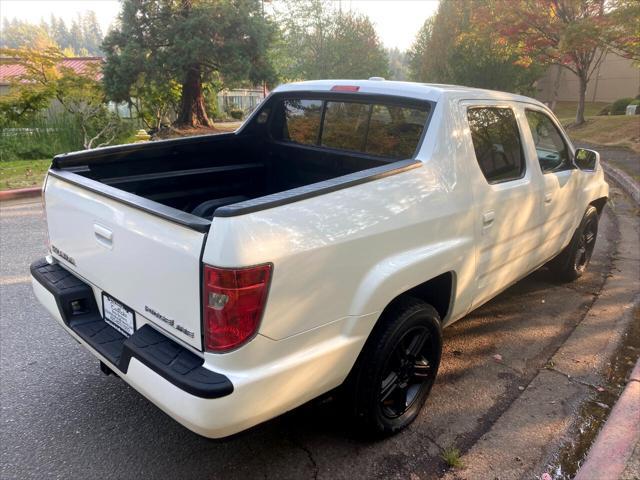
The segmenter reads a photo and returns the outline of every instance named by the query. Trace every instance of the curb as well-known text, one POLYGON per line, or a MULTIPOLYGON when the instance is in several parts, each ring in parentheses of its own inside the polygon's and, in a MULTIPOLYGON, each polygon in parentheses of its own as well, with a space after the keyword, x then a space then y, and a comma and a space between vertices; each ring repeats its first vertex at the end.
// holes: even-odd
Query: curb
POLYGON ((0 201, 4 201, 23 198, 33 198, 41 196, 42 191, 42 187, 31 187, 33 188, 16 189, 0 191, 0 201))
POLYGON ((586 460, 573 480, 581 480, 617 479, 624 472, 627 462, 640 438, 640 358, 636 363, 632 373, 622 394, 614 406, 609 418, 598 435, 588 454, 586 460))
POLYGON ((615 183, 623 189, 633 200, 638 205, 640 205, 640 185, 631 176, 619 169, 604 161, 600 161, 606 175, 615 183))

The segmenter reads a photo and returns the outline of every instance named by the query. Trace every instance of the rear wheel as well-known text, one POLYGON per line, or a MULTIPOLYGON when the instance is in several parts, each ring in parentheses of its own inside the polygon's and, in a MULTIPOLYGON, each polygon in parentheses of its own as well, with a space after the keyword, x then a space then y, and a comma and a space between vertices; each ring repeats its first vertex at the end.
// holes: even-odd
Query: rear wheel
POLYGON ((346 395, 358 427, 363 432, 376 435, 387 435, 395 433, 407 426, 417 417, 428 395, 435 380, 441 357, 442 336, 439 315, 433 307, 419 300, 408 297, 399 300, 385 312, 367 342, 347 382, 346 395))
POLYGON ((576 230, 569 245, 555 258, 549 263, 549 267, 558 277, 562 281, 572 281, 580 277, 586 269, 590 261, 595 245, 598 229, 598 223, 599 217, 596 207, 589 206, 579 226, 576 230))

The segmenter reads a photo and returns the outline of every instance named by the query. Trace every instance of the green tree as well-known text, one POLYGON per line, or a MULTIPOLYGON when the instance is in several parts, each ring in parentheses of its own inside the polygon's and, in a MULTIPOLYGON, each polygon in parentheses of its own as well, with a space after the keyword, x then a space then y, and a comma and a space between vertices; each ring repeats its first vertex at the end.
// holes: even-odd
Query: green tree
POLYGON ((46 38, 51 43, 56 43, 61 49, 70 53, 74 56, 81 55, 101 55, 100 47, 103 37, 95 12, 89 11, 79 16, 72 22, 71 29, 68 29, 63 19, 51 14, 49 21, 42 20, 38 26, 25 21, 14 19, 10 21, 5 18, 3 21, 2 32, 0 36, 0 47, 5 48, 35 47, 46 38))
POLYGON ((483 28, 473 13, 486 1, 474 0, 442 0, 435 16, 427 20, 421 28, 409 53, 409 62, 410 78, 416 81, 459 84, 468 86, 523 93, 530 93, 533 89, 533 83, 544 73, 539 65, 522 63, 517 53, 504 41, 499 41, 493 33, 483 28))
POLYGON ((26 48, 0 48, 0 56, 12 58, 12 62, 18 61, 24 67, 25 71, 23 75, 11 78, 8 93, 0 97, 0 127, 4 128, 14 124, 32 119, 40 112, 49 106, 56 93, 55 82, 60 78, 56 66, 62 55, 56 47, 50 46, 36 49, 26 48))
POLYGON ((4 17, 2 29, 0 36, 0 48, 19 48, 23 47, 40 48, 44 48, 54 43, 52 39, 45 28, 16 19, 9 21, 4 17))
POLYGON ((2 127, 17 123, 23 124, 50 106, 52 101, 57 101, 59 106, 77 122, 82 133, 82 146, 87 149, 100 147, 111 143, 128 128, 115 113, 109 111, 101 83, 96 78, 101 65, 97 63, 88 67, 80 74, 69 68, 62 66, 61 60, 65 57, 58 47, 51 46, 44 49, 38 48, 0 49, 0 55, 14 58, 24 69, 24 74, 13 79, 8 95, 0 96, 0 123, 2 127))
POLYGON ((277 14, 281 37, 274 52, 279 70, 280 77, 287 81, 292 80, 330 78, 367 78, 371 76, 388 76, 388 57, 368 16, 350 12, 344 13, 335 9, 334 4, 326 0, 290 0, 281 4, 281 10, 277 14))
POLYGON ((408 60, 409 78, 414 81, 429 81, 438 82, 442 76, 440 73, 435 71, 435 59, 431 57, 434 55, 447 55, 445 48, 438 49, 435 45, 432 37, 433 31, 434 17, 426 19, 418 32, 414 41, 407 54, 408 60))
POLYGON ((141 77, 135 86, 131 88, 132 101, 131 105, 136 111, 139 117, 144 123, 148 130, 158 131, 163 125, 171 123, 171 116, 172 112, 178 111, 180 101, 181 87, 179 83, 174 80, 169 80, 159 84, 141 77))
POLYGON ((266 54, 273 35, 273 25, 261 14, 261 3, 256 0, 124 0, 118 26, 107 35, 103 44, 106 55, 106 64, 104 70, 104 84, 109 97, 117 101, 130 101, 141 77, 158 86, 172 80, 181 84, 180 105, 176 125, 192 127, 209 125, 203 92, 203 85, 218 76, 227 84, 243 81, 256 83, 273 78, 273 70, 266 54))
POLYGON ((81 17, 80 21, 83 39, 82 42, 82 48, 85 48, 89 54, 96 55, 101 53, 101 44, 104 37, 95 12, 93 11, 88 11, 81 17))
POLYGON ((389 61, 390 79, 400 81, 405 81, 408 77, 408 57, 407 52, 402 51, 395 47, 393 48, 387 49, 387 54, 389 61))
POLYGON ((577 0, 493 0, 474 12, 485 31, 493 32, 519 56, 520 64, 536 63, 546 65, 557 64, 574 73, 579 79, 579 99, 575 121, 578 125, 584 123, 585 96, 588 84, 609 47, 638 52, 638 12, 637 1, 577 0))

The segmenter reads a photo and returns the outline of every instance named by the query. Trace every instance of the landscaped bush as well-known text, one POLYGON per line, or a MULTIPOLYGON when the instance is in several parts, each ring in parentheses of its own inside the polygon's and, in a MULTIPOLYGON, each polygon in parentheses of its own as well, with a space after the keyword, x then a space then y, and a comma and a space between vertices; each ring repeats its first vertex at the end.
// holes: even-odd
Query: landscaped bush
POLYGON ((631 98, 622 98, 613 102, 611 110, 611 115, 625 115, 626 107, 635 99, 631 98))
POLYGON ((231 109, 230 111, 229 109, 229 114, 233 119, 240 120, 242 119, 244 115, 244 111, 240 109, 231 109))
POLYGON ((598 112, 597 116, 607 116, 611 114, 611 110, 612 106, 613 105, 609 104, 605 106, 598 112))

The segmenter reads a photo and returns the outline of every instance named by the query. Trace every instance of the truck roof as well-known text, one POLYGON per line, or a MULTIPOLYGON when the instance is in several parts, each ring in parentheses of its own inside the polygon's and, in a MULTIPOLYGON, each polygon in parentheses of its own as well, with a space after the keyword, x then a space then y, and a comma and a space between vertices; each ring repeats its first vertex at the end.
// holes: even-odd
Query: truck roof
POLYGON ((336 86, 359 86, 359 92, 363 93, 396 95, 429 100, 437 102, 446 98, 451 99, 459 99, 480 100, 484 99, 516 101, 535 104, 540 106, 544 106, 541 102, 529 97, 505 92, 453 85, 441 84, 433 84, 397 81, 389 81, 381 79, 364 80, 335 79, 337 80, 318 80, 297 82, 280 85, 273 92, 280 92, 313 91, 320 92, 329 91, 336 86))

